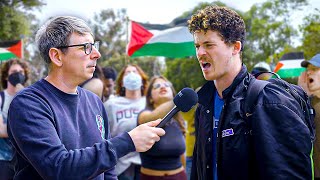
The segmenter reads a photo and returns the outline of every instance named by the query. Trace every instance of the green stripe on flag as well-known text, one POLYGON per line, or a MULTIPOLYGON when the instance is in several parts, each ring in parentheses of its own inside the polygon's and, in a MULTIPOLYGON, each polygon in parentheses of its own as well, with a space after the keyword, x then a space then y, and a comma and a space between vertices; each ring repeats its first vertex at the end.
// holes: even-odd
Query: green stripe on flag
POLYGON ((0 61, 7 60, 11 58, 16 58, 16 54, 15 56, 14 54, 9 52, 4 52, 6 53, 0 53, 0 61))
POLYGON ((301 67, 299 68, 295 68, 285 69, 281 69, 276 73, 282 78, 289 78, 301 76, 300 75, 304 70, 305 72, 305 68, 301 68, 301 67))
POLYGON ((175 57, 173 58, 178 57, 195 56, 196 54, 195 48, 194 46, 194 42, 192 41, 193 42, 173 43, 160 43, 146 44, 135 52, 133 53, 132 57, 147 56, 156 56, 175 57))

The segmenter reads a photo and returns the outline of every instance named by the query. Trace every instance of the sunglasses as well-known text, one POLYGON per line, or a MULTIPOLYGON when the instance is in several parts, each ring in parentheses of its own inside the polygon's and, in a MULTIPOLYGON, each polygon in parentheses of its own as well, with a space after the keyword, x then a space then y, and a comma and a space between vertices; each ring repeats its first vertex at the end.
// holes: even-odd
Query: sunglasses
POLYGON ((165 83, 154 83, 153 85, 153 89, 157 89, 163 87, 171 87, 171 83, 167 82, 163 82, 165 83))

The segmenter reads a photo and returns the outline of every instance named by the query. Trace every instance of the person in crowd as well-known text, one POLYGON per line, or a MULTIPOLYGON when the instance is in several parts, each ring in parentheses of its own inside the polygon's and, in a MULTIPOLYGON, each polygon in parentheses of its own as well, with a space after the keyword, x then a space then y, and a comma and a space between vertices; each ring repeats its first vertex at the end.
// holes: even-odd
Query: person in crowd
POLYGON ((191 175, 191 179, 240 179, 312 179, 312 160, 310 156, 312 149, 312 141, 308 127, 304 124, 303 115, 299 104, 294 98, 290 97, 284 88, 272 83, 267 84, 261 92, 256 102, 252 113, 246 114, 242 108, 245 98, 250 98, 250 95, 246 94, 248 85, 253 78, 241 60, 244 45, 246 30, 244 21, 236 12, 226 7, 212 5, 199 10, 191 18, 188 22, 188 28, 193 36, 197 57, 204 77, 207 81, 198 92, 199 99, 195 117, 196 138, 191 175))
POLYGON ((92 78, 97 62, 101 55, 98 50, 98 42, 95 42, 92 31, 82 19, 70 16, 58 16, 50 19, 39 29, 36 35, 37 46, 42 57, 49 68, 47 77, 20 91, 11 102, 8 115, 8 134, 15 150, 14 159, 16 172, 14 179, 117 179, 114 169, 118 159, 128 153, 135 151, 140 152, 148 150, 165 133, 163 129, 154 127, 161 121, 157 120, 140 126, 113 138, 110 138, 108 118, 102 102, 99 97, 78 86, 84 81, 92 78))
POLYGON ((306 72, 302 72, 298 79, 298 85, 302 87, 307 93, 310 97, 311 101, 311 103, 316 112, 316 116, 314 122, 315 122, 316 134, 315 140, 313 148, 313 152, 314 172, 314 178, 320 180, 320 126, 320 54, 316 54, 316 55, 312 57, 309 61, 305 60, 301 62, 301 66, 307 68, 306 72))
POLYGON ((104 77, 103 80, 104 85, 103 96, 103 102, 106 102, 109 98, 113 98, 115 95, 115 82, 117 77, 117 73, 115 69, 111 67, 103 67, 102 69, 104 77))
MULTIPOLYGON (((158 180, 162 179, 179 180, 186 180, 187 176, 183 165, 185 165, 185 123, 180 111, 163 127, 166 132, 166 134, 149 150, 140 154, 142 163, 140 180, 158 180)), ((146 109, 141 112, 138 117, 138 123, 141 124, 148 122, 154 119, 163 118, 174 106, 173 99, 176 93, 171 83, 163 76, 155 76, 150 81, 146 94, 146 109)))
POLYGON ((3 180, 13 179, 14 175, 14 167, 12 161, 13 155, 13 151, 12 146, 9 140, 7 130, 7 122, 8 112, 9 106, 12 100, 17 93, 24 88, 26 81, 28 80, 29 68, 27 63, 21 60, 17 59, 11 59, 3 63, 1 70, 1 84, 4 91, 0 91, 0 108, 1 106, 0 123, 0 179, 3 180))
MULTIPOLYGON (((119 76, 117 80, 116 97, 110 99, 104 103, 109 119, 111 136, 114 137, 124 132, 128 132, 137 126, 137 117, 140 111, 144 109, 146 104, 145 95, 145 90, 148 84, 148 77, 142 69, 138 65, 132 64, 128 64, 120 70, 119 76)), ((138 152, 133 152, 119 159, 116 166, 116 170, 119 180, 124 180, 139 179, 141 160, 138 152)))
MULTIPOLYGON (((187 123, 186 142, 186 171, 188 180, 190 179, 193 155, 193 152, 195 140, 195 127, 194 123, 195 117, 195 111, 197 106, 193 106, 188 112, 181 112, 183 118, 186 122, 187 123)), ((198 92, 201 87, 197 87, 195 91, 198 92)))
POLYGON ((102 101, 103 98, 103 90, 104 86, 103 81, 103 76, 101 67, 98 65, 96 65, 95 70, 91 79, 85 81, 79 85, 79 86, 92 92, 98 96, 102 101))
POLYGON ((257 73, 262 73, 256 77, 258 78, 257 79, 263 80, 267 80, 271 78, 272 76, 272 74, 267 72, 271 72, 271 68, 270 65, 265 62, 260 62, 256 64, 255 64, 251 72, 251 74, 256 75, 257 75, 257 73), (261 72, 266 72, 264 73, 261 72))

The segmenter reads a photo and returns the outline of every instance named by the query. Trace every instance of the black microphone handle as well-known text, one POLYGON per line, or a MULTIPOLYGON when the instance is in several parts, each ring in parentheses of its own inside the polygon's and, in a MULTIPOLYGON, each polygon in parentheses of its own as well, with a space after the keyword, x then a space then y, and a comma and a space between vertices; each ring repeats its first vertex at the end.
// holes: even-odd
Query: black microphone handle
POLYGON ((162 119, 162 120, 156 127, 162 128, 168 121, 170 121, 175 114, 180 111, 176 106, 162 119))

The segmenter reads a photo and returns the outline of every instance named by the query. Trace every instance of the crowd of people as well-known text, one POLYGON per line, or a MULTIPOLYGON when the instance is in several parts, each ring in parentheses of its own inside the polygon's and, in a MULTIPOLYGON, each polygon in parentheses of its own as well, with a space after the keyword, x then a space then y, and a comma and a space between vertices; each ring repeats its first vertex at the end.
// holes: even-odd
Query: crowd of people
MULTIPOLYGON (((271 67, 264 62, 258 63, 250 73, 241 58, 246 34, 244 21, 236 12, 226 7, 208 6, 193 14, 188 23, 188 28, 193 37, 197 56, 203 75, 207 82, 196 90, 199 98, 198 104, 188 112, 178 112, 162 129, 156 126, 175 106, 173 99, 177 94, 173 84, 163 75, 154 76, 150 79, 141 67, 135 64, 128 64, 117 73, 113 67, 100 67, 97 62, 101 55, 99 51, 99 42, 95 41, 93 32, 82 19, 69 16, 57 16, 47 21, 36 33, 36 42, 41 56, 48 67, 48 75, 33 84, 28 84, 29 67, 23 60, 13 59, 3 62, 1 70, 1 84, 3 89, 0 93, 0 180, 17 179, 73 179, 172 180, 261 179, 305 179, 320 178, 320 136, 317 132, 315 142, 311 140, 301 116, 296 110, 297 104, 281 88, 269 83, 259 95, 253 112, 244 118, 242 103, 246 98, 251 98, 246 93, 247 83, 255 78, 251 74, 271 71, 271 67), (252 127, 247 128, 248 118, 252 127)), ((306 68, 299 78, 298 83, 310 96, 312 105, 316 112, 315 124, 316 130, 320 131, 320 77, 320 53, 311 59, 302 62, 301 66, 306 68)), ((259 76, 264 81, 272 76, 259 76)))

